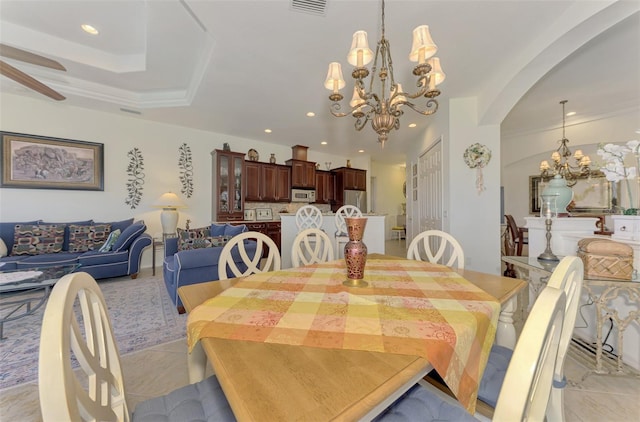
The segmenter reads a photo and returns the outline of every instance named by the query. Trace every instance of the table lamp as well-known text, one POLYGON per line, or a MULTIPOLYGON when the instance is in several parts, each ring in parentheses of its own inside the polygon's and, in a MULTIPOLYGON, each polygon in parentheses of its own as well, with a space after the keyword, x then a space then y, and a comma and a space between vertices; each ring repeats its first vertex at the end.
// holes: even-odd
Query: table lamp
POLYGON ((164 235, 175 234, 178 221, 178 213, 177 208, 182 208, 186 207, 184 204, 176 194, 172 192, 166 192, 153 204, 156 207, 160 207, 163 209, 161 213, 161 222, 164 235))

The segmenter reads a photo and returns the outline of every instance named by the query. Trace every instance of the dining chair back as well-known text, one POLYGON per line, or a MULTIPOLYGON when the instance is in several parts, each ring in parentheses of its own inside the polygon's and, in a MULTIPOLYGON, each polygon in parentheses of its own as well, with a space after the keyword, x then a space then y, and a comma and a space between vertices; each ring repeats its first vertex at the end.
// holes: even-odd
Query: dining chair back
POLYGON ((335 238, 336 250, 336 255, 339 256, 341 255, 341 245, 346 244, 349 240, 347 232, 347 228, 345 218, 354 217, 362 217, 362 213, 358 207, 351 205, 344 205, 337 210, 334 219, 335 224, 336 228, 335 238))
POLYGON ((407 259, 422 260, 426 260, 432 263, 439 263, 451 267, 455 265, 459 269, 464 269, 464 253, 462 248, 458 241, 450 234, 439 230, 427 230, 417 235, 411 242, 408 248, 407 255, 407 259))
POLYGON ((306 229, 310 228, 314 228, 319 229, 322 227, 323 219, 322 213, 320 209, 313 205, 304 205, 296 211, 295 220, 296 224, 299 232, 306 229))
POLYGON ((239 277, 267 271, 278 271, 281 267, 281 259, 279 251, 274 241, 263 233, 252 231, 237 234, 228 241, 221 251, 218 263, 218 280, 224 280, 230 277, 239 277), (254 253, 247 250, 248 241, 255 241, 256 245, 254 253), (239 256, 246 269, 240 267, 234 258, 234 255, 239 256), (268 248, 264 257, 265 248, 268 248))
POLYGON ((518 227, 515 220, 513 216, 509 214, 505 214, 505 219, 507 223, 508 229, 511 235, 511 241, 515 244, 516 248, 515 252, 517 256, 522 256, 523 250, 523 245, 528 243, 528 229, 524 227, 518 227))
POLYGON ((130 415, 125 391, 124 380, 118 349, 105 300, 99 287, 93 277, 84 272, 68 274, 58 281, 51 292, 43 317, 39 354, 38 385, 42 418, 46 421, 88 421, 171 420, 176 417, 180 420, 235 420, 233 414, 216 377, 212 376, 199 383, 187 385, 164 396, 147 400, 137 405, 134 414, 130 415))
MULTIPOLYGON (((576 256, 569 256, 562 259, 548 280, 547 285, 564 291, 566 297, 565 308, 565 315, 562 332, 555 365, 553 385, 551 392, 551 397, 548 409, 548 420, 563 421, 563 390, 566 383, 563 369, 566 356, 572 336, 575 323, 583 280, 583 261, 576 256)), ((513 351, 503 346, 494 345, 491 350, 487 365, 481 381, 478 396, 480 400, 492 407, 497 405, 498 397, 504 385, 504 379, 512 357, 513 351)))
MULTIPOLYGON (((554 368, 563 327, 566 297, 564 291, 547 285, 539 295, 523 328, 522 334, 515 348, 498 400, 493 420, 500 421, 543 421, 548 404, 553 378, 554 368)), ((419 384, 389 407, 376 421, 393 421, 398 422, 407 421, 477 421, 474 417, 465 411, 459 403, 452 398, 443 394, 432 386, 419 384)))
POLYGON ((302 265, 309 265, 320 262, 330 261, 334 259, 334 254, 332 242, 327 234, 321 230, 316 228, 310 228, 299 232, 293 242, 291 257, 293 267, 298 267, 302 265))

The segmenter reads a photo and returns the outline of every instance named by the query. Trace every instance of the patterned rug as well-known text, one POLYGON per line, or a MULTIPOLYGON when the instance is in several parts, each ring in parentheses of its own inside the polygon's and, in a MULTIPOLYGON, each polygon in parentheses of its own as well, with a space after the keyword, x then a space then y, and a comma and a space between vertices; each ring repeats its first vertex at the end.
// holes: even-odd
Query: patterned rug
MULTIPOLYGON (((135 280, 125 277, 101 280, 99 284, 106 301, 121 355, 127 354, 160 344, 186 337, 186 314, 179 315, 170 300, 161 276, 140 277, 135 280)), ((0 340, 0 389, 11 387, 23 383, 37 380, 40 330, 45 304, 35 314, 3 324, 5 340, 0 340)))

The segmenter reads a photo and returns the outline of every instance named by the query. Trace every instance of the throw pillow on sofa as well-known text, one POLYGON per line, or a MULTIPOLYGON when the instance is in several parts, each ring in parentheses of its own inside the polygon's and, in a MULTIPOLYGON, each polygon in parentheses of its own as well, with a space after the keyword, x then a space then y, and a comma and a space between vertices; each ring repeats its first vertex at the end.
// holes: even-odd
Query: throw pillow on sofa
POLYGON ((196 249, 209 247, 211 246, 210 235, 210 227, 201 227, 203 228, 190 229, 186 230, 179 228, 177 229, 178 241, 178 251, 196 249))
POLYGON ((120 235, 115 243, 112 248, 113 252, 118 252, 129 249, 129 248, 136 238, 142 234, 146 229, 146 225, 143 223, 136 223, 132 224, 122 231, 120 235))
POLYGON ((100 249, 108 238, 111 231, 111 223, 106 223, 104 224, 94 224, 92 227, 92 234, 93 244, 92 249, 96 250, 100 249))
POLYGON ((6 257, 8 252, 7 247, 3 240, 0 237, 0 257, 6 257))
POLYGON ((224 232, 224 236, 233 237, 244 232, 248 231, 248 230, 247 226, 243 224, 241 225, 233 226, 235 225, 226 224, 225 227, 224 232))
POLYGON ((69 235, 68 252, 86 252, 93 249, 93 243, 91 225, 86 225, 70 224, 68 227, 69 235))
POLYGON ((111 232, 108 237, 104 244, 100 247, 99 251, 102 252, 107 252, 111 250, 113 246, 116 242, 121 233, 120 229, 116 229, 116 230, 111 232))
POLYGON ((48 225, 40 224, 36 225, 22 224, 15 225, 14 242, 11 255, 35 255, 49 253, 56 253, 61 252, 64 240, 64 236, 65 224, 54 224, 48 225))

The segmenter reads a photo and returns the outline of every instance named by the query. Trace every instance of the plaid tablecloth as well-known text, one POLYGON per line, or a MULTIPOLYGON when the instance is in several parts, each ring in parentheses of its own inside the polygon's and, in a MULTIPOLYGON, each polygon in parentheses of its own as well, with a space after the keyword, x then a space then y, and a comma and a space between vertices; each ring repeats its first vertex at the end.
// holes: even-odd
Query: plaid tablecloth
POLYGON ((202 338, 208 337, 315 347, 381 352, 419 356, 427 358, 462 404, 472 413, 475 408, 478 387, 495 335, 500 306, 498 301, 447 267, 420 261, 369 259, 365 269, 365 279, 370 284, 365 288, 354 288, 341 285, 347 276, 344 260, 279 271, 251 275, 194 309, 188 316, 187 329, 189 351, 202 338))

